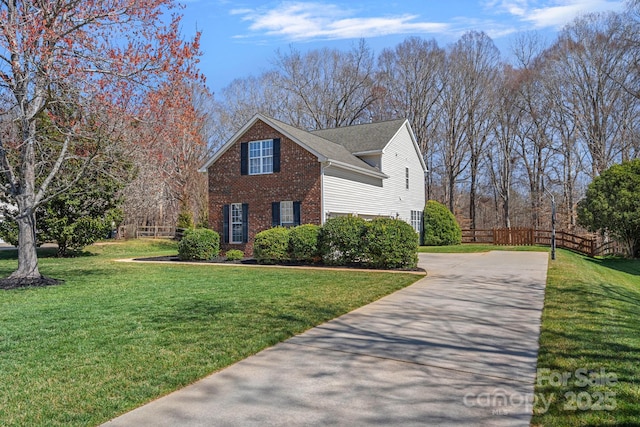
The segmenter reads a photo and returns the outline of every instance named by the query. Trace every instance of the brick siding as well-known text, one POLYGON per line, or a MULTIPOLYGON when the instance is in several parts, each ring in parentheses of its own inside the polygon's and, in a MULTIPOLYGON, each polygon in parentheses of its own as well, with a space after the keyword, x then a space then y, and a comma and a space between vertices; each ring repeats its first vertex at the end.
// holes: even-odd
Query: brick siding
POLYGON ((235 203, 247 203, 249 214, 248 244, 221 244, 222 250, 237 249, 243 250, 246 256, 253 256, 253 243, 256 233, 272 227, 272 202, 289 201, 301 201, 301 224, 321 224, 321 168, 316 156, 310 153, 291 140, 263 122, 259 120, 250 128, 219 158, 208 168, 209 204, 209 221, 210 227, 220 233, 222 241, 223 225, 223 205, 235 203), (261 175, 241 175, 240 166, 240 143, 280 137, 280 172, 261 175))

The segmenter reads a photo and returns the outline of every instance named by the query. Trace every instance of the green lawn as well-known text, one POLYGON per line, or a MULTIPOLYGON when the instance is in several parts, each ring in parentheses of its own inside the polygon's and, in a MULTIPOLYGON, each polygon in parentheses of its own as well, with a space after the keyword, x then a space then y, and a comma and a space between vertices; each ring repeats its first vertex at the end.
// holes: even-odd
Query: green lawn
POLYGON ((537 401, 532 426, 640 426, 640 260, 593 259, 561 250, 556 260, 550 264, 545 300, 538 364, 539 376, 536 391, 537 401), (545 412, 545 403, 550 401, 550 408, 545 412))
POLYGON ((448 246, 421 246, 417 251, 425 253, 473 253, 486 252, 494 250, 513 251, 549 251, 549 247, 539 246, 498 246, 490 244, 485 244, 476 243, 472 244, 464 244, 448 246))
MULTIPOLYGON (((112 259, 136 256, 176 253, 175 244, 163 241, 132 241, 127 243, 93 246, 85 256, 69 259, 58 259, 44 250, 40 263, 42 274, 67 281, 61 286, 0 291, 0 426, 79 426, 96 425, 159 396, 166 394, 300 332, 379 298, 418 280, 421 276, 396 273, 294 270, 287 269, 119 263, 112 259)), ((0 251, 0 276, 7 276, 17 265, 15 251, 0 251)))

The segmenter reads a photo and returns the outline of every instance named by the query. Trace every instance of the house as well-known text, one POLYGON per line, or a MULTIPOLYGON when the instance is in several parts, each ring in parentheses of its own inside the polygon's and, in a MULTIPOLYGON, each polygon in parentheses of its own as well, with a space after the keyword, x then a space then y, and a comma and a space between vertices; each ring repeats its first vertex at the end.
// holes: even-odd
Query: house
POLYGON ((405 119, 308 132, 268 117, 258 114, 247 123, 204 164, 200 171, 208 173, 209 201, 209 223, 212 228, 220 233, 222 250, 234 248, 243 250, 247 256, 252 254, 254 237, 259 232, 277 225, 290 226, 309 223, 320 225, 333 216, 355 215, 368 219, 379 217, 402 218, 420 232, 425 201, 424 178, 426 167, 409 122, 405 119))

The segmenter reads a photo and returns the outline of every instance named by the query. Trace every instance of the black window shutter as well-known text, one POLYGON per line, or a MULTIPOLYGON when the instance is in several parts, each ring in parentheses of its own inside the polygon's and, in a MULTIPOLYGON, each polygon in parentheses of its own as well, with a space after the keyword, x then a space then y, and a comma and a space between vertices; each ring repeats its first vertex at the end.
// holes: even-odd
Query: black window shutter
POLYGON ((301 202, 297 201, 299 202, 293 202, 294 223, 294 226, 297 226, 301 224, 301 202))
POLYGON ((223 208, 223 243, 229 243, 229 222, 230 206, 228 205, 224 205, 223 208))
POLYGON ((241 175, 248 175, 248 158, 249 152, 248 148, 249 144, 245 142, 240 144, 241 148, 241 175))
POLYGON ((280 172, 280 140, 281 139, 277 138, 273 140, 273 173, 280 172))
POLYGON ((280 202, 272 202, 272 227, 276 227, 280 225, 280 202))
POLYGON ((243 243, 247 243, 248 241, 248 204, 244 203, 243 205, 242 203, 242 223, 243 243))

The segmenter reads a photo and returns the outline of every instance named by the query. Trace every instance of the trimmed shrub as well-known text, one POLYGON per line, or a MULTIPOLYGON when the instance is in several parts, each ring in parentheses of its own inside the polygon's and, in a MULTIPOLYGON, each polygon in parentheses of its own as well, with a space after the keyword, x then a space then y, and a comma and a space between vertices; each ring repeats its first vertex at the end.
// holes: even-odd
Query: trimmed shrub
POLYGON ((400 219, 382 218, 377 218, 367 223, 365 238, 365 250, 366 264, 375 268, 413 268, 417 267, 417 252, 419 241, 419 236, 411 225, 400 219))
POLYGON ((305 224, 290 229, 289 240, 291 258, 296 261, 311 262, 317 259, 319 255, 318 244, 320 230, 319 226, 311 224, 305 224))
POLYGON ((231 249, 226 252, 226 259, 229 261, 235 261, 243 259, 244 255, 243 251, 236 249, 231 249))
POLYGON ((428 246, 435 246, 456 245, 461 243, 462 237, 461 229, 454 216, 445 205, 433 200, 429 200, 426 204, 424 212, 424 244, 428 246))
POLYGON ((319 244, 320 254, 324 262, 329 265, 344 265, 361 261, 364 257, 364 236, 366 229, 366 221, 361 218, 349 216, 338 217, 327 220, 321 230, 319 238, 319 244))
POLYGON ((212 230, 202 228, 200 229, 189 229, 185 231, 182 239, 177 246, 180 260, 209 260, 219 255, 220 245, 220 237, 218 233, 212 230))
POLYGON ((258 263, 263 264, 274 264, 287 261, 290 259, 289 250, 289 229, 282 227, 276 227, 258 233, 255 238, 254 247, 254 256, 258 263))

